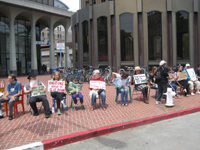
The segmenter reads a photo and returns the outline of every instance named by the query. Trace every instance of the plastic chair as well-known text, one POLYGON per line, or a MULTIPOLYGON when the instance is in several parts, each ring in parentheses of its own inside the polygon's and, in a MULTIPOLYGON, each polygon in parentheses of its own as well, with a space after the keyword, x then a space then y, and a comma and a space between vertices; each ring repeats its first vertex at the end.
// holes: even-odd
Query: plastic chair
MULTIPOLYGON (((14 110, 14 117, 16 117, 16 115, 18 112, 18 110, 17 105, 20 104, 21 104, 23 112, 23 114, 25 114, 24 107, 24 87, 22 84, 22 95, 21 93, 19 101, 14 102, 13 106, 14 110)), ((6 116, 8 116, 8 109, 9 101, 8 101, 4 103, 4 107, 6 112, 6 116)))
MULTIPOLYGON (((117 88, 117 83, 118 79, 116 78, 113 83, 114 83, 116 91, 116 101, 115 99, 116 103, 117 105, 118 103, 118 97, 120 93, 117 88)), ((131 86, 128 84, 125 85, 128 87, 129 87, 129 91, 128 92, 130 96, 130 103, 132 103, 131 89, 131 86)), ((130 82, 131 79, 130 75, 127 79, 127 83, 130 82)))
MULTIPOLYGON (((56 98, 53 98, 53 100, 54 112, 56 112, 56 98)), ((63 97, 65 105, 66 105, 66 97, 63 97)), ((67 108, 65 108, 65 111, 67 111, 67 108)), ((63 104, 62 107, 63 109, 63 104)))
MULTIPOLYGON (((74 104, 73 99, 71 94, 71 105, 72 111, 74 107, 73 106, 73 102, 74 104)), ((82 92, 82 88, 83 86, 84 85, 80 84, 77 86, 79 87, 79 91, 82 92)))

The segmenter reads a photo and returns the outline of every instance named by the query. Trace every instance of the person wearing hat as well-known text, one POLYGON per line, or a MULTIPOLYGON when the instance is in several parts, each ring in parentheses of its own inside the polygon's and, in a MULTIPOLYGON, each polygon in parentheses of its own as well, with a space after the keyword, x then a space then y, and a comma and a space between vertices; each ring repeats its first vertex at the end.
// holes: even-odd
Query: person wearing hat
POLYGON ((22 87, 20 82, 18 81, 17 80, 15 75, 14 74, 10 74, 8 77, 8 80, 9 82, 7 86, 7 91, 5 95, 5 96, 0 98, 0 119, 4 118, 2 112, 1 103, 3 103, 9 101, 9 120, 12 120, 13 118, 13 106, 14 102, 18 101, 19 99, 19 97, 21 94, 22 87))
POLYGON ((117 86, 116 84, 118 92, 121 93, 121 104, 122 108, 124 106, 128 106, 128 90, 126 86, 127 82, 127 79, 129 75, 128 72, 123 72, 122 75, 121 75, 117 73, 113 72, 112 74, 114 78, 117 78, 117 86))
MULTIPOLYGON (((99 96, 101 96, 102 102, 102 109, 104 110, 106 109, 105 104, 106 99, 105 90, 101 89, 94 89, 90 88, 90 84, 89 87, 90 91, 89 95, 92 101, 91 102, 91 106, 90 110, 92 111, 94 110, 94 106, 96 101, 96 98, 99 96)), ((103 78, 101 77, 100 76, 100 71, 98 70, 94 70, 93 73, 93 78, 90 79, 90 81, 100 81, 104 82, 103 78)))
POLYGON ((187 73, 187 78, 189 86, 189 90, 190 90, 192 96, 196 95, 194 93, 194 84, 195 86, 197 95, 198 94, 200 94, 199 90, 200 88, 200 82, 198 81, 198 77, 196 77, 196 81, 193 81, 190 77, 187 71, 187 69, 190 69, 190 64, 188 62, 185 66, 185 69, 182 71, 187 73))
POLYGON ((38 95, 36 96, 32 95, 33 90, 32 87, 43 86, 44 86, 44 90, 42 91, 46 92, 46 87, 42 82, 37 80, 35 74, 30 74, 27 78, 29 81, 29 83, 25 85, 24 90, 24 94, 27 94, 27 105, 31 104, 30 105, 33 111, 33 116, 38 116, 38 112, 36 104, 38 102, 42 102, 45 112, 46 118, 49 118, 50 116, 50 110, 49 103, 47 99, 46 94, 44 95, 38 95))
MULTIPOLYGON (((138 91, 142 91, 143 97, 143 99, 144 103, 149 104, 148 95, 148 88, 147 83, 143 83, 139 84, 135 84, 135 89, 138 91)), ((136 66, 135 69, 135 74, 134 75, 144 74, 145 73, 141 73, 141 68, 138 66, 136 66)), ((132 86, 135 82, 135 80, 133 77, 132 80, 132 84, 131 82, 132 86)))
POLYGON ((197 77, 198 77, 198 81, 200 81, 200 63, 198 63, 197 68, 195 72, 197 77))
POLYGON ((164 60, 162 60, 161 62, 160 60, 159 67, 157 70, 157 73, 159 70, 161 77, 160 81, 157 82, 158 86, 158 97, 156 103, 157 104, 161 104, 161 98, 163 97, 163 93, 166 93, 167 91, 168 75, 168 71, 166 67, 167 62, 164 60))

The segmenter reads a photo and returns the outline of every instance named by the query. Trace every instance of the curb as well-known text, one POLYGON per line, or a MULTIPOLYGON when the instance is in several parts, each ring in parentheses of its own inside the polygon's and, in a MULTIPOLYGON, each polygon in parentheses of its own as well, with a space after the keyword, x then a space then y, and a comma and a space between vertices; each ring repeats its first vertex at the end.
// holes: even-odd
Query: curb
POLYGON ((200 111, 200 106, 196 107, 195 107, 178 111, 164 114, 154 116, 136 120, 122 123, 112 125, 98 128, 81 132, 64 136, 59 137, 47 140, 41 141, 41 143, 39 142, 26 145, 23 146, 10 149, 11 150, 19 150, 33 149, 46 150, 48 149, 57 147, 75 142, 99 136, 114 132, 119 131, 126 129, 143 125, 156 122, 159 121, 172 118, 189 114, 194 113, 200 111), (35 143, 35 147, 34 145, 35 143))

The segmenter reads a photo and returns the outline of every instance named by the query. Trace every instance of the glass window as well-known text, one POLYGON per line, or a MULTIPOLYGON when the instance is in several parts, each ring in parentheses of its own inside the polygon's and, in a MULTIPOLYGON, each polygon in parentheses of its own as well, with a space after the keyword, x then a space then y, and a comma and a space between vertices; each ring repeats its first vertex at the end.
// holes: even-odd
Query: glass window
POLYGON ((43 0, 43 4, 44 4, 48 5, 48 1, 50 0, 43 0))
POLYGON ((83 40, 83 62, 89 62, 89 38, 88 25, 88 21, 84 21, 82 24, 82 29, 83 31, 82 32, 83 36, 82 34, 83 38, 82 37, 83 40))
POLYGON ((107 39, 108 41, 107 32, 107 17, 101 17, 97 19, 97 23, 98 37, 98 60, 101 61, 108 61, 108 44, 107 39))
POLYGON ((162 58, 162 23, 161 12, 155 11, 153 11, 148 13, 148 46, 149 60, 161 60, 162 58))
POLYGON ((180 11, 176 13, 176 21, 177 37, 177 60, 189 60, 189 13, 184 11, 180 11))
POLYGON ((125 13, 121 15, 120 16, 120 36, 121 52, 121 61, 133 61, 134 59, 134 55, 133 38, 133 14, 129 13, 125 13))
POLYGON ((92 0, 92 4, 96 4, 96 0, 92 0))
POLYGON ((85 7, 88 7, 89 5, 89 1, 85 1, 85 7))
POLYGON ((102 2, 105 2, 105 0, 102 0, 102 2))

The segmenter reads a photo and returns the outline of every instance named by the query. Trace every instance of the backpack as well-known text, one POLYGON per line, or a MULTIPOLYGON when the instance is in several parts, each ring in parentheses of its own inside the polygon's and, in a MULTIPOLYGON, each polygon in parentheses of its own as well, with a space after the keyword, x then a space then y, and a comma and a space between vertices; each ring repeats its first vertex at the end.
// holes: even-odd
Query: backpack
POLYGON ((154 75, 155 77, 155 83, 157 83, 161 81, 161 72, 159 67, 154 75))

